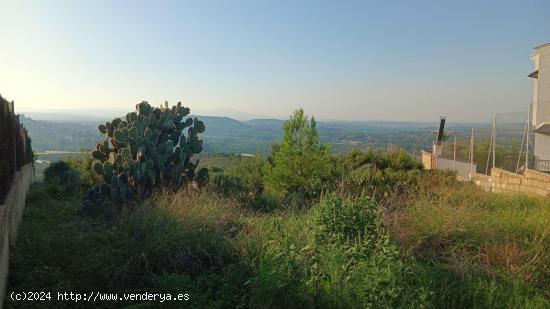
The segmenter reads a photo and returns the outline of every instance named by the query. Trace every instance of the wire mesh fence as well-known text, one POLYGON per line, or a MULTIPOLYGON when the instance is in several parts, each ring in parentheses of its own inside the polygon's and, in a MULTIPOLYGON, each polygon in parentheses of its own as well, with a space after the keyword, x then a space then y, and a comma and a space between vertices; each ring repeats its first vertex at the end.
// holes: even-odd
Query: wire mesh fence
POLYGON ((513 172, 517 172, 524 168, 533 168, 533 146, 534 138, 529 121, 529 114, 526 110, 525 112, 507 113, 499 113, 494 116, 494 132, 493 137, 492 152, 489 156, 494 167, 513 172))
POLYGON ((33 161, 33 154, 31 144, 31 140, 26 129, 20 123, 19 116, 14 113, 14 103, 6 100, 0 96, 0 204, 2 204, 11 184, 15 172, 20 171, 22 166, 33 161))
POLYGON ((528 119, 529 111, 524 112, 504 113, 495 114, 487 123, 467 126, 452 123, 448 121, 440 152, 439 157, 451 162, 453 166, 459 164, 452 162, 468 163, 472 162, 476 167, 476 173, 489 174, 492 167, 503 169, 515 173, 527 167, 534 168, 534 157, 533 152, 534 136, 528 119))

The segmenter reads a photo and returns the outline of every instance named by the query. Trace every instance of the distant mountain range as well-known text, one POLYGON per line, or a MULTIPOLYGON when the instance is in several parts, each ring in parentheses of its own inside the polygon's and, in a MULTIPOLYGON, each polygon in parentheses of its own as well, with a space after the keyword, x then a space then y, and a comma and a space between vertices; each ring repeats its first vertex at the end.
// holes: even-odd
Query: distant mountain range
MULTIPOLYGON (((344 152, 354 148, 360 148, 387 149, 389 144, 395 144, 409 151, 424 149, 429 149, 438 128, 438 123, 381 121, 318 121, 318 129, 323 142, 332 144, 333 152, 344 152)), ((217 152, 234 153, 266 153, 271 147, 272 143, 280 141, 283 133, 283 120, 275 119, 254 119, 246 121, 241 121, 228 117, 206 116, 196 116, 205 122, 207 129, 203 136, 205 152, 213 153, 217 152)), ((49 150, 66 151, 73 151, 90 150, 101 137, 97 129, 98 124, 107 121, 107 118, 91 117, 89 119, 73 118, 69 115, 48 115, 50 120, 35 120, 30 117, 22 116, 22 122, 28 129, 33 142, 34 149, 40 152, 49 150)), ((447 129, 454 132, 461 138, 467 138, 471 127, 489 126, 485 124, 452 124, 447 129)), ((37 115, 41 118, 47 115, 37 115)))

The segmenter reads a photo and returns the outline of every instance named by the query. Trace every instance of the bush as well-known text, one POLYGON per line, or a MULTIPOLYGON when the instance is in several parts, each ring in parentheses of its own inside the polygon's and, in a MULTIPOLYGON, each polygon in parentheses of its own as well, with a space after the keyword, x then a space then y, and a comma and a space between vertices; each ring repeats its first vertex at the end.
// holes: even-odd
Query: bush
POLYGON ((210 178, 208 186, 213 191, 226 197, 231 197, 235 198, 247 207, 257 210, 266 211, 271 210, 277 207, 277 199, 265 194, 264 190, 262 166, 265 164, 265 159, 259 156, 253 158, 241 157, 232 165, 223 169, 218 169, 210 168, 210 178))
POLYGON ((242 180, 240 177, 226 174, 223 171, 218 173, 212 173, 210 176, 209 187, 213 188, 217 192, 225 196, 239 196, 244 190, 244 185, 242 180))
POLYGON ((331 181, 327 183, 327 188, 333 190, 338 190, 341 194, 352 197, 359 197, 365 195, 369 195, 377 201, 386 201, 393 198, 397 198, 417 190, 417 180, 422 174, 422 165, 413 159, 403 151, 395 153, 383 153, 370 150, 365 152, 355 149, 348 154, 335 157, 335 163, 331 170, 331 181))
POLYGON ((80 175, 78 171, 74 169, 68 164, 64 161, 61 161, 50 164, 44 171, 44 181, 52 185, 57 188, 58 192, 65 193, 74 193, 79 191, 80 187, 80 175))
POLYGON ((73 158, 66 161, 68 165, 79 172, 80 176, 80 183, 83 189, 88 189, 103 182, 102 176, 96 174, 93 169, 94 160, 87 155, 83 155, 79 158, 73 158))
POLYGON ((399 258, 396 247, 389 243, 379 217, 376 204, 368 198, 345 201, 333 194, 325 194, 320 203, 312 207, 311 214, 297 214, 267 217, 254 225, 256 229, 250 238, 246 251, 253 262, 254 275, 249 279, 250 293, 250 303, 257 307, 312 307, 331 308, 408 307, 429 306, 431 299, 428 281, 417 275, 414 268, 408 266, 411 261, 403 261, 399 258))
POLYGON ((370 238, 375 241, 378 237, 380 233, 380 221, 378 205, 370 198, 366 197, 345 201, 334 193, 328 193, 323 196, 318 204, 314 205, 312 209, 312 217, 314 224, 317 228, 317 233, 320 238, 327 239, 332 239, 338 241, 348 241, 357 238, 365 239, 370 238))
POLYGON ((388 244, 389 239, 385 229, 382 225, 381 218, 381 213, 378 204, 370 198, 365 196, 353 199, 345 200, 333 193, 323 195, 320 202, 313 207, 311 215, 315 233, 316 239, 322 243, 333 243, 340 244, 348 248, 351 253, 369 256, 375 252, 382 252, 394 256, 398 255, 396 249, 388 244))

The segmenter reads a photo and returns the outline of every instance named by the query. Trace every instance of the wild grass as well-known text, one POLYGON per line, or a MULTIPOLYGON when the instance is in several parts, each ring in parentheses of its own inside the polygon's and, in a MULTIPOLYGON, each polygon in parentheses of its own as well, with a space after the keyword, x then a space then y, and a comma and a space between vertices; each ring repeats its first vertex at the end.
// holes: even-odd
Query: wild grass
MULTIPOLYGON (((50 183, 37 183, 32 186, 18 238, 11 250, 11 267, 8 291, 44 290, 85 292, 90 291, 119 292, 190 293, 190 300, 177 306, 203 308, 382 308, 389 307, 444 308, 550 308, 549 234, 550 206, 547 200, 523 196, 492 195, 470 185, 457 183, 448 174, 421 172, 409 192, 379 200, 364 196, 342 195, 325 192, 312 209, 281 207, 267 210, 251 208, 238 196, 220 194, 211 188, 173 193, 160 192, 132 210, 126 210, 112 222, 79 215, 80 192, 62 193, 50 183)), ((150 303, 95 303, 94 306, 109 307, 133 306, 156 307, 161 304, 150 303)), ((90 307, 87 303, 53 302, 47 304, 57 308, 90 307)), ((45 303, 9 302, 5 304, 11 308, 43 307, 45 303)))
POLYGON ((453 271, 463 276, 469 273, 481 273, 490 276, 514 278, 537 287, 549 297, 550 295, 550 201, 546 199, 521 195, 496 195, 487 193, 472 185, 465 184, 438 190, 432 195, 421 195, 416 199, 411 201, 411 205, 394 213, 391 228, 392 234, 399 242, 407 253, 416 255, 453 271))
MULTIPOLYGON (((238 261, 238 253, 231 241, 230 233, 238 225, 236 213, 230 211, 231 205, 223 200, 207 199, 200 195, 187 195, 184 202, 175 195, 172 201, 179 205, 178 210, 163 197, 148 202, 114 222, 105 222, 79 216, 80 199, 78 195, 50 195, 52 189, 48 183, 33 184, 17 241, 11 251, 9 286, 10 291, 32 291, 117 292, 129 292, 152 291, 166 286, 168 281, 189 282, 190 278, 209 278, 212 274, 221 273, 226 266, 238 261)), ((200 295, 193 287, 197 282, 178 287, 178 291, 185 293, 193 291, 195 295, 200 295)), ((8 302, 9 307, 42 306, 38 303, 8 302)), ((55 307, 74 307, 74 302, 53 303, 55 307)), ((105 303, 100 306, 120 306, 120 304, 105 303)), ((209 280, 209 284, 216 284, 216 280, 209 280)))

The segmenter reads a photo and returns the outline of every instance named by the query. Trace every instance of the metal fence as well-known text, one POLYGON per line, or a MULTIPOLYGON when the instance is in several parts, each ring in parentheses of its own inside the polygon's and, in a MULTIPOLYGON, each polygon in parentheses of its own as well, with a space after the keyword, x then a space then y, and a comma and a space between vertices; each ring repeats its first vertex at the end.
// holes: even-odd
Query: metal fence
POLYGON ((14 102, 9 102, 0 95, 0 204, 2 204, 11 184, 12 179, 15 173, 21 170, 21 167, 33 161, 33 154, 31 144, 31 140, 26 129, 21 124, 19 120, 19 116, 14 113, 14 102))
POLYGON ((529 119, 530 113, 527 107, 525 112, 503 113, 494 114, 490 122, 475 124, 471 126, 448 122, 439 157, 456 162, 473 162, 477 166, 476 171, 482 174, 489 174, 492 167, 503 169, 515 173, 526 168, 535 169, 550 168, 550 162, 535 161, 533 148, 534 136, 529 119))

